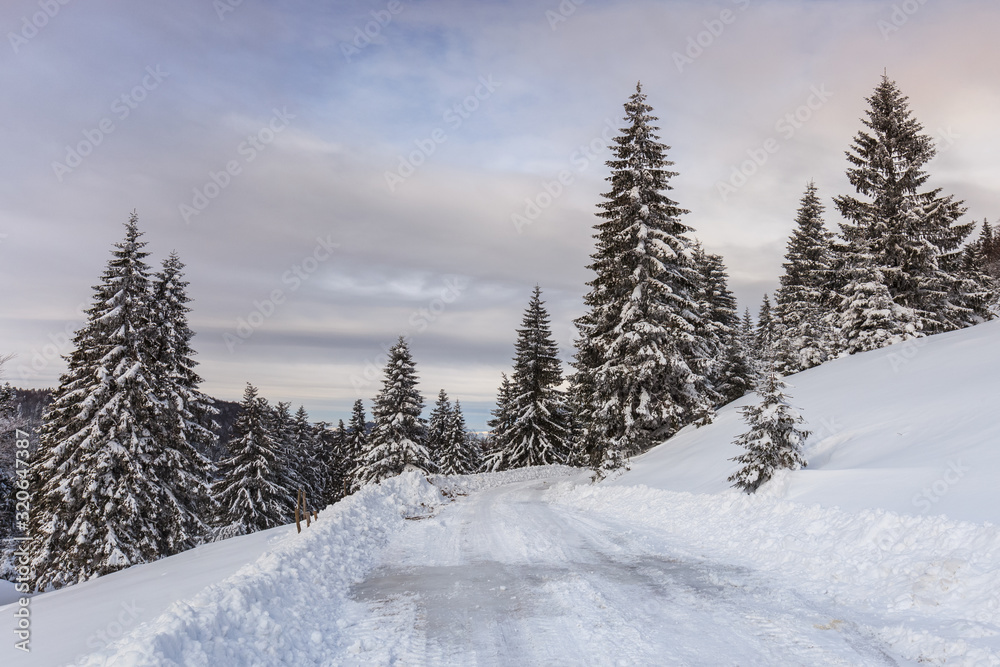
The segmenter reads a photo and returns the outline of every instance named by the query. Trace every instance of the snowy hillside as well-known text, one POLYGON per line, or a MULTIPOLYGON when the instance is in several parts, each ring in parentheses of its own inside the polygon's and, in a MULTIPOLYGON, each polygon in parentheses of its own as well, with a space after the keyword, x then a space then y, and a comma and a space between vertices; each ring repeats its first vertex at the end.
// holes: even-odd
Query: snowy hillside
MULTIPOLYGON (((996 484, 1000 461, 1000 319, 960 331, 942 334, 840 359, 788 377, 790 402, 799 408, 812 434, 804 447, 808 468, 782 475, 760 491, 771 496, 849 510, 880 508, 906 514, 943 515, 959 520, 1000 523, 1000 485, 996 484)), ((731 442, 746 428, 736 408, 757 399, 750 395, 720 410, 714 423, 700 429, 689 427, 668 442, 632 462, 632 470, 610 483, 616 485, 647 485, 654 488, 697 493, 717 493, 727 489, 726 479, 737 467, 729 460, 743 451, 731 442)))
POLYGON ((738 450, 729 443, 743 427, 734 406, 725 407, 711 426, 689 430, 633 462, 631 471, 595 487, 583 471, 554 466, 427 481, 411 472, 365 489, 322 511, 319 522, 299 535, 287 526, 216 544, 32 598, 32 654, 0 648, 2 665, 272 665, 507 664, 686 665, 1000 665, 1000 491, 991 483, 1000 460, 996 414, 1000 321, 836 361, 792 377, 790 393, 814 432, 806 447, 809 469, 779 476, 754 496, 734 492, 725 483, 738 450))

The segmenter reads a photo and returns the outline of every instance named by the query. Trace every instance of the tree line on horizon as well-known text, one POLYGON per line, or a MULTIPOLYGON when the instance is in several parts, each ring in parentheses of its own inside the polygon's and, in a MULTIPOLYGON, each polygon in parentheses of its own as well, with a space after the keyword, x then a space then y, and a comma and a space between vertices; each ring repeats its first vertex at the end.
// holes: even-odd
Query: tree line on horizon
MULTIPOLYGON (((781 378, 827 360, 981 322, 994 317, 1000 292, 1000 235, 984 220, 978 239, 969 241, 976 224, 958 221, 967 210, 959 200, 927 185, 925 166, 935 151, 895 84, 884 76, 869 101, 867 116, 848 153, 848 176, 857 193, 832 198, 843 219, 837 235, 826 227, 818 186, 809 181, 800 202, 774 302, 766 295, 756 319, 738 309, 722 256, 705 251, 681 217, 689 213, 668 196, 673 172, 640 84, 625 105, 625 125, 613 140, 608 191, 600 201, 584 314, 575 321, 577 337, 571 373, 564 377, 539 286, 535 285, 516 336, 513 370, 503 376, 485 443, 468 433, 460 405, 442 389, 427 420, 413 357, 403 337, 391 348, 368 428, 362 400, 356 401, 348 424, 311 423, 304 408, 266 401, 248 382, 225 454, 214 464, 204 453, 218 449, 213 401, 198 389, 182 262, 173 252, 153 274, 134 212, 95 290, 87 321, 74 337, 67 368, 45 411, 30 471, 33 495, 27 531, 34 590, 57 588, 182 551, 203 542, 275 527, 290 521, 300 487, 315 508, 413 467, 428 473, 459 474, 553 464, 590 467, 599 480, 686 426, 710 424, 717 408, 756 390, 762 402, 742 409, 750 429, 737 442, 747 450, 730 482, 752 493, 778 469, 805 466, 799 450, 809 432, 796 428, 803 420, 787 403, 781 378)), ((9 387, 0 393, 0 418, 9 403, 9 387)))

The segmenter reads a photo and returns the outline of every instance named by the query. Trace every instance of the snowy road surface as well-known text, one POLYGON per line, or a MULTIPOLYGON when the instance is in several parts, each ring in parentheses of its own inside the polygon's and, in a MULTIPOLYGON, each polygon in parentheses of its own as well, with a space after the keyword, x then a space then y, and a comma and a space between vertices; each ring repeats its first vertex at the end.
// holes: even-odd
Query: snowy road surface
POLYGON ((351 619, 337 643, 347 651, 336 661, 346 664, 471 665, 878 665, 912 664, 892 657, 877 641, 864 635, 832 602, 807 598, 781 586, 771 577, 672 551, 665 534, 629 525, 628 517, 598 519, 570 506, 547 503, 543 496, 552 481, 535 480, 477 492, 442 508, 436 516, 414 520, 389 543, 378 567, 350 592, 355 603, 345 610, 351 619))

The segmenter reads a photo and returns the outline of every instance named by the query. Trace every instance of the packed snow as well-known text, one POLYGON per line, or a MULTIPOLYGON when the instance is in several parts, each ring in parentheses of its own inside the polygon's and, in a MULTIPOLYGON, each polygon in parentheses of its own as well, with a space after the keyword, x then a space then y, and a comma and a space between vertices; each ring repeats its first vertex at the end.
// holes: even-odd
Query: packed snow
MULTIPOLYGON (((1000 665, 1000 489, 995 482, 1000 456, 1000 428, 995 417, 1000 373, 999 321, 834 361, 788 378, 790 400, 806 420, 805 470, 782 472, 751 497, 727 487, 740 448, 731 443, 745 427, 736 409, 756 399, 748 397, 722 409, 712 425, 687 430, 632 463, 630 470, 594 486, 586 471, 551 465, 486 475, 424 478, 411 471, 364 489, 321 512, 318 521, 298 535, 290 525, 201 547, 185 553, 31 598, 32 653, 16 651, 10 639, 0 652, 3 665, 216 665, 243 664, 336 665, 424 664, 769 665, 1000 665)), ((16 605, 0 609, 9 620, 16 605)))

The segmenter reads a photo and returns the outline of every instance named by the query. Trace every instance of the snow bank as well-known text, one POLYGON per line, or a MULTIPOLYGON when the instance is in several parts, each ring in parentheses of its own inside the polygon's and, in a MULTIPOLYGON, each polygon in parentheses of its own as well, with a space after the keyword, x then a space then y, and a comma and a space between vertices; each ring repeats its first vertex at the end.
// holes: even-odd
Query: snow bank
POLYGON ((551 501, 611 518, 627 516, 629 523, 666 532, 680 551, 765 572, 793 585, 797 591, 829 597, 866 615, 868 630, 908 659, 939 665, 1000 665, 1000 530, 994 525, 952 521, 940 516, 917 517, 877 509, 852 512, 739 493, 697 494, 652 489, 648 487, 578 486, 563 482, 547 493, 551 501))
POLYGON ((583 471, 579 468, 561 465, 547 465, 545 466, 535 466, 494 473, 482 473, 466 475, 437 475, 430 478, 430 482, 449 495, 467 495, 474 492, 498 487, 512 483, 570 476, 589 475, 589 471, 583 471))
POLYGON ((316 523, 281 544, 229 578, 209 586, 194 597, 174 603, 160 617, 143 624, 104 651, 86 656, 81 665, 170 665, 323 664, 326 645, 336 640, 340 627, 338 620, 350 585, 364 577, 389 539, 406 525, 405 517, 424 515, 444 501, 441 491, 417 473, 407 473, 367 487, 322 511, 316 523))

